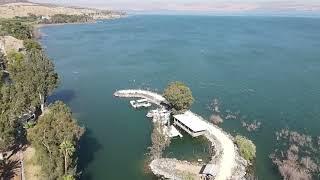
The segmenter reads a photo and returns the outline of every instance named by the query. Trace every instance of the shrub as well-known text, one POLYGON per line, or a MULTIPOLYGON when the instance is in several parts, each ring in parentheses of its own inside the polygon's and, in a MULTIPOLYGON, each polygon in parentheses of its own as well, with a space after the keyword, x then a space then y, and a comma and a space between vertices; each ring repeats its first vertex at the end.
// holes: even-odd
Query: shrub
POLYGON ((237 135, 235 139, 235 141, 238 146, 240 151, 240 155, 245 159, 249 161, 252 161, 256 156, 256 147, 251 140, 248 139, 242 136, 238 135, 237 135))
POLYGON ((19 21, 12 19, 8 19, 10 20, 1 20, 0 23, 0 29, 1 35, 9 35, 15 37, 15 38, 25 40, 23 39, 28 39, 32 38, 32 27, 31 29, 30 25, 24 24, 19 21))
POLYGON ((31 51, 33 49, 40 50, 42 49, 40 44, 36 41, 31 39, 26 39, 28 40, 24 40, 24 46, 27 51, 31 51))

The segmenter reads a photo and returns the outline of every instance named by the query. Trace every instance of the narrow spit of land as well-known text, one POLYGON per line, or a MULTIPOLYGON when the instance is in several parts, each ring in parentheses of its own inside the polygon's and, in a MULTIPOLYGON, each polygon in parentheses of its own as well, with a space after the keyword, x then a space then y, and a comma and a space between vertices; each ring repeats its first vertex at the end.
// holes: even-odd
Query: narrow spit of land
MULTIPOLYGON (((218 168, 217 175, 215 178, 217 180, 225 180, 230 178, 234 176, 234 172, 238 165, 239 159, 239 154, 235 146, 231 137, 221 129, 206 121, 203 118, 202 120, 206 126, 207 132, 205 136, 211 143, 215 145, 216 150, 217 154, 212 157, 212 161, 214 161, 218 168)), ((181 173, 170 173, 175 169, 181 171, 181 168, 177 169, 181 163, 178 161, 171 159, 157 159, 150 163, 151 169, 155 174, 165 176, 163 177, 170 178, 177 177, 176 175, 181 173), (167 168, 166 165, 167 163, 171 164, 172 168, 167 168)), ((114 96, 118 97, 135 98, 145 98, 156 104, 160 104, 162 102, 167 102, 165 98, 159 94, 150 91, 142 90, 121 90, 114 93, 114 96)), ((195 165, 193 166, 195 167, 190 169, 200 169, 195 165)), ((245 172, 240 174, 245 175, 245 172)), ((188 172, 193 174, 195 172, 188 172)), ((245 168, 239 168, 243 170, 245 168)), ((190 163, 189 166, 192 166, 190 163)))

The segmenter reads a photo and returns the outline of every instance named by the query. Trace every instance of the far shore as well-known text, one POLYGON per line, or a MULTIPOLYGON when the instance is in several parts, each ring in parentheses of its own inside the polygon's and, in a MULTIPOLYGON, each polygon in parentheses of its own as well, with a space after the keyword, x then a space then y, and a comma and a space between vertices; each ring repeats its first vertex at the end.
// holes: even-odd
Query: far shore
MULTIPOLYGON (((63 23, 47 24, 37 24, 33 25, 33 33, 36 39, 41 39, 42 33, 41 34, 40 29, 44 27, 57 26, 72 25, 89 24, 95 24, 99 21, 107 20, 120 19, 118 18, 107 18, 103 19, 96 19, 90 22, 83 22, 67 23, 63 23)), ((127 17, 125 16, 121 16, 120 18, 127 17)))
POLYGON ((43 35, 40 30, 41 28, 55 26, 73 25, 88 24, 93 24, 97 23, 97 21, 94 21, 90 22, 84 22, 68 23, 64 23, 48 24, 37 24, 33 25, 33 33, 36 39, 41 39, 42 35, 43 35))

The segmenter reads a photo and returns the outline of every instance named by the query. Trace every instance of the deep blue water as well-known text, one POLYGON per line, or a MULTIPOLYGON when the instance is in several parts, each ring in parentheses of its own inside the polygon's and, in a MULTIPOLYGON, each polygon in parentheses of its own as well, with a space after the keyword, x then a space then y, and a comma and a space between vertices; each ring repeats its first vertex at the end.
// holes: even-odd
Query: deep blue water
MULTIPOLYGON (((80 163, 84 174, 83 179, 152 179, 142 171, 147 148, 150 144, 151 123, 145 116, 146 111, 137 111, 130 108, 127 101, 114 98, 112 95, 115 90, 125 88, 151 88, 160 92, 170 81, 178 80, 187 83, 192 90, 196 100, 192 108, 196 112, 207 118, 210 114, 207 106, 213 98, 218 98, 221 104, 220 110, 224 112, 230 110, 234 112, 238 111, 247 121, 258 120, 262 122, 262 129, 255 133, 248 133, 242 128, 239 120, 226 120, 222 126, 229 133, 246 135, 253 140, 257 146, 256 172, 259 179, 281 179, 268 156, 275 147, 275 131, 286 127, 319 137, 320 119, 320 49, 320 20, 315 18, 245 17, 185 16, 133 16, 127 18, 94 24, 55 26, 42 28, 44 35, 42 41, 49 55, 53 59, 61 78, 61 85, 52 99, 62 99, 71 106, 75 116, 87 129, 87 133, 82 142, 80 163)), ((181 140, 176 138, 168 150, 167 156, 175 156, 181 159, 192 159, 203 153, 204 148, 201 141, 186 136, 181 140)))

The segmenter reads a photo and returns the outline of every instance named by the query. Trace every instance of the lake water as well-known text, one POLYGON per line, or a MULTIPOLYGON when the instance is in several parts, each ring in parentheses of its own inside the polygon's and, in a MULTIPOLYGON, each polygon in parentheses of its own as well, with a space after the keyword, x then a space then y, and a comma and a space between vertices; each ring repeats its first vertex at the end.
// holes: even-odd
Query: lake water
MULTIPOLYGON (((133 16, 128 18, 107 21, 95 24, 69 25, 43 28, 42 32, 46 35, 41 40, 49 56, 53 59, 62 83, 50 100, 60 99, 69 104, 80 123, 87 128, 87 133, 81 143, 80 165, 83 169, 83 179, 127 179, 134 180, 149 179, 153 177, 145 174, 143 168, 152 129, 151 121, 145 117, 146 110, 133 110, 129 105, 127 100, 114 98, 113 91, 125 88, 150 88, 159 92, 171 81, 179 80, 184 82, 192 89, 195 100, 192 110, 207 118, 211 115, 207 107, 214 97, 220 100, 220 109, 225 115, 227 110, 234 112, 241 112, 239 116, 248 121, 258 120, 262 122, 262 127, 259 132, 249 133, 241 126, 240 120, 225 120, 222 126, 228 132, 247 136, 254 141, 257 146, 256 172, 259 179, 281 179, 268 156, 275 147, 275 131, 286 127, 316 136, 320 136, 320 82, 320 20, 315 18, 251 17, 180 16, 133 16)), ((194 159, 203 155, 206 149, 201 139, 193 139, 185 135, 183 139, 175 139, 165 155, 182 159, 194 159)))

